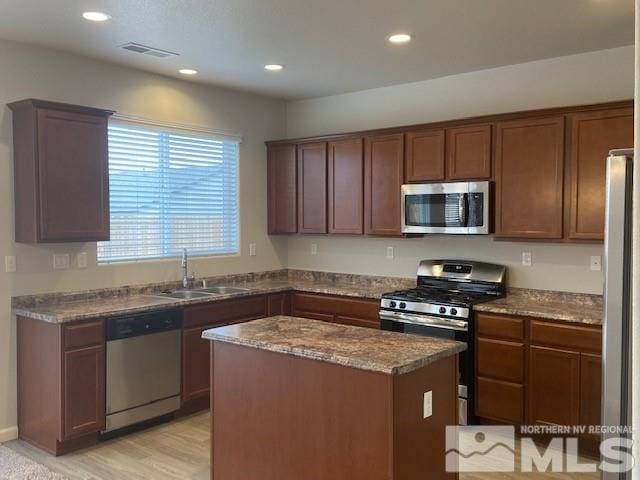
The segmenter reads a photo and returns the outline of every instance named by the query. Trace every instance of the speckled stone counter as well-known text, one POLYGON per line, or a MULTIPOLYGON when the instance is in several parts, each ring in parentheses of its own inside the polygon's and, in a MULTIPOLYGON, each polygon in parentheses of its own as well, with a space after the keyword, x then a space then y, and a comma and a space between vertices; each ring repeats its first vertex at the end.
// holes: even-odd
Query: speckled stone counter
POLYGON ((210 329, 203 332, 203 338, 307 358, 359 369, 394 375, 404 374, 425 366, 438 360, 458 353, 466 349, 465 343, 442 339, 362 328, 288 316, 276 316, 244 323, 210 329))
POLYGON ((518 289, 514 288, 508 290, 506 297, 474 306, 475 311, 540 318, 548 320, 553 320, 594 325, 602 325, 603 311, 602 296, 598 295, 583 294, 538 290, 518 289))
POLYGON ((188 299, 173 299, 156 295, 163 290, 178 290, 182 287, 177 282, 124 287, 77 292, 56 293, 17 297, 13 298, 12 305, 13 314, 53 323, 63 323, 88 319, 130 314, 218 301, 255 295, 294 291, 374 299, 378 299, 385 292, 414 286, 415 280, 409 279, 291 270, 281 270, 251 274, 231 275, 208 278, 209 286, 222 285, 240 287, 247 290, 239 292, 188 299))

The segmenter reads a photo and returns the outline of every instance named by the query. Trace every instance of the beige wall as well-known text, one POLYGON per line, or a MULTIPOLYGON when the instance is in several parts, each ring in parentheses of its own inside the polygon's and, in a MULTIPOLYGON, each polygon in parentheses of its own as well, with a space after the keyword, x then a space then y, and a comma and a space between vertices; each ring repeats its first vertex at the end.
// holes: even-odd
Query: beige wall
MULTIPOLYGON (((478 115, 634 98, 634 47, 625 47, 498 68, 415 83, 322 98, 290 102, 287 106, 287 133, 289 137, 349 131, 460 118, 478 115)), ((602 245, 562 245, 514 242, 495 242, 492 238, 440 236, 431 236, 421 239, 392 239, 293 236, 288 239, 289 267, 398 276, 414 276, 419 259, 444 257, 481 260, 505 264, 509 267, 509 285, 521 287, 602 293, 602 273, 589 270, 590 255, 602 255, 602 245), (524 251, 533 253, 533 264, 530 268, 521 266, 521 256, 524 251), (396 259, 386 260, 386 246, 395 246, 396 259), (310 255, 311 243, 318 244, 318 255, 310 255)))
POLYGON ((243 136, 240 152, 241 250, 240 256, 200 259, 194 259, 190 264, 199 276, 276 269, 286 265, 286 240, 268 237, 266 233, 266 169, 264 141, 285 135, 285 104, 281 101, 222 89, 218 89, 141 72, 60 52, 0 41, 0 165, 0 288, 0 440, 11 434, 16 423, 15 324, 10 315, 10 296, 39 292, 82 289, 179 279, 179 261, 137 263, 118 266, 96 266, 96 243, 40 246, 13 243, 12 117, 6 103, 28 97, 32 97, 106 108, 159 121, 205 126, 213 129, 240 132, 243 136), (52 270, 52 253, 70 253, 72 258, 79 251, 88 252, 89 264, 88 269, 52 270), (4 255, 16 255, 18 270, 15 274, 4 273, 4 255), (248 243, 256 243, 258 256, 248 257, 248 243))

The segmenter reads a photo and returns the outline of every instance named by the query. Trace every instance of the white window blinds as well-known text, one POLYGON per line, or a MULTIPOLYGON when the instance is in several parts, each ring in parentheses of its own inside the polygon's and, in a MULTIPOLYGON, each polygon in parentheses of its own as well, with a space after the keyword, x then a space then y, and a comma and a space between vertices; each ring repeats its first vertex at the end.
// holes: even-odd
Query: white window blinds
POLYGON ((115 121, 110 123, 108 131, 109 148, 110 228, 110 241, 98 243, 98 263, 104 263, 175 257, 181 255, 183 248, 187 248, 190 255, 206 255, 233 254, 238 252, 239 219, 238 196, 238 141, 212 138, 198 134, 180 133, 115 121))

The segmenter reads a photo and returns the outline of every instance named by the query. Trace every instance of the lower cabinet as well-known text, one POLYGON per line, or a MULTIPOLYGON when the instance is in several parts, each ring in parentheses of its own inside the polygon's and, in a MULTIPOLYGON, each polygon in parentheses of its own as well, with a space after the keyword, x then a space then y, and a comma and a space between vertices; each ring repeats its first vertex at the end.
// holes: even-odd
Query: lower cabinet
POLYGON ((601 401, 601 328, 596 326, 586 326, 506 315, 478 313, 476 317, 476 415, 482 419, 513 424, 550 425, 599 425, 601 401))
POLYGON ((283 315, 291 315, 291 292, 282 292, 282 293, 269 294, 267 301, 267 312, 268 316, 283 315))
POLYGON ((17 317, 18 331, 18 426, 20 438, 54 455, 58 455, 97 443, 99 432, 105 428, 105 386, 106 382, 104 320, 95 320, 65 324, 55 324, 22 317, 17 317))
POLYGON ((302 293, 293 293, 292 315, 294 316, 341 324, 372 328, 380 328, 379 316, 378 312, 379 308, 379 300, 365 299, 318 294, 302 293))
MULTIPOLYGON (((208 408, 210 395, 210 341, 201 338, 203 331, 214 327, 266 317, 268 312, 267 306, 272 303, 271 299, 264 295, 246 297, 197 305, 184 308, 182 343, 182 413, 191 413, 203 409, 208 408)), ((273 303, 277 303, 274 298, 273 303)))

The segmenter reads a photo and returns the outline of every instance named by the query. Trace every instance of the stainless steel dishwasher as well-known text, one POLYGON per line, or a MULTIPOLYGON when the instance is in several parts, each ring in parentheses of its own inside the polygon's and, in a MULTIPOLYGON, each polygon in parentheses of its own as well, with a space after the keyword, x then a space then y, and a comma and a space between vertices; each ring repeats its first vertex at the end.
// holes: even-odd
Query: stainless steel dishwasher
POLYGON ((104 432, 109 432, 174 412, 180 408, 181 378, 181 342, 182 314, 180 310, 173 309, 150 313, 112 318, 107 321, 106 350, 107 361, 106 376, 106 428, 104 432))

